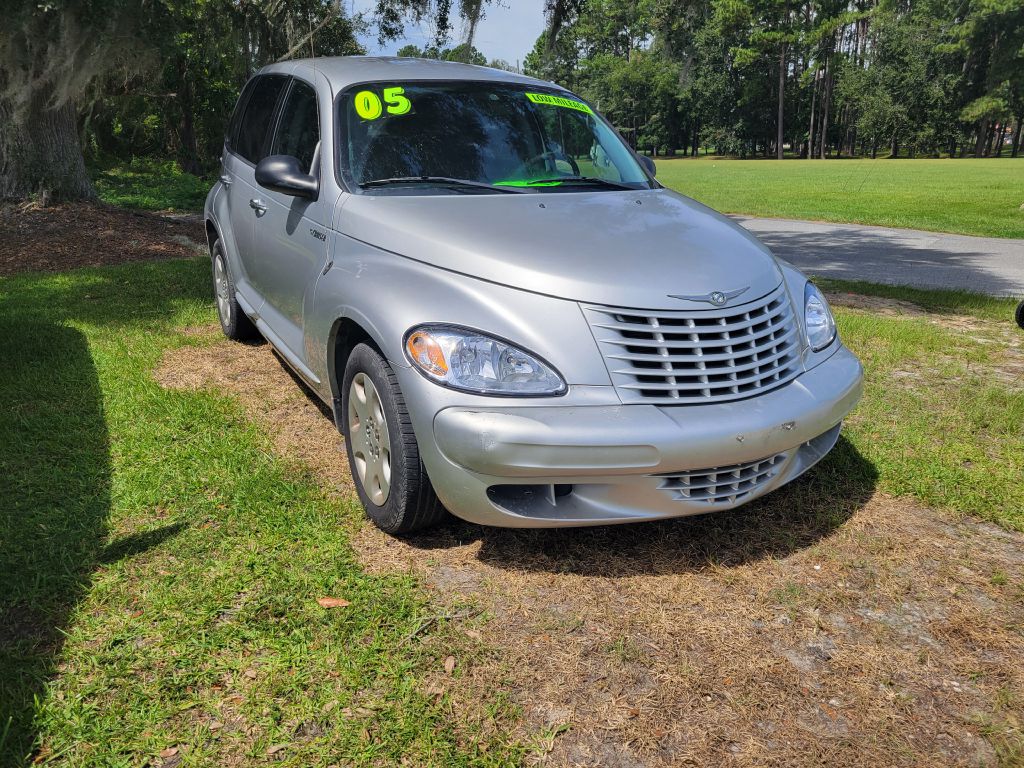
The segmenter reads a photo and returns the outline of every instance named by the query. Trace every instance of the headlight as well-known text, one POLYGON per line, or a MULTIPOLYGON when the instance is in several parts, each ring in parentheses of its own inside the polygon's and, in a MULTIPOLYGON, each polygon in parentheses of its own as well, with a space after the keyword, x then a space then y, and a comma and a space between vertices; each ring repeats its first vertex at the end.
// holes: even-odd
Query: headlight
POLYGON ((813 283, 807 281, 805 289, 805 326, 809 343, 813 351, 817 352, 827 347, 836 337, 836 324, 825 297, 813 283))
POLYGON ((490 337, 468 329, 442 326, 423 326, 411 330, 406 336, 405 351, 411 362, 430 379, 439 384, 463 391, 491 395, 516 395, 525 396, 558 395, 565 392, 566 386, 560 375, 540 359, 504 341, 490 337))

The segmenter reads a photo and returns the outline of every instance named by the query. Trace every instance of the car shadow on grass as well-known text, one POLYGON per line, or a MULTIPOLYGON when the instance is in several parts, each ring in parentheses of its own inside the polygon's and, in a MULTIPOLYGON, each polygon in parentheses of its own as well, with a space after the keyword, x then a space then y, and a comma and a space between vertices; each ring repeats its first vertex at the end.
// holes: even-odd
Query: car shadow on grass
POLYGON ((469 541, 481 541, 478 559, 493 566, 512 570, 574 574, 609 578, 691 572, 714 567, 733 567, 765 558, 781 558, 812 545, 832 534, 866 504, 873 494, 878 476, 876 468, 843 436, 833 451, 818 465, 796 481, 771 494, 733 511, 648 523, 565 529, 506 529, 481 527, 459 521, 406 539, 410 546, 425 550, 464 545, 469 541))
POLYGON ((85 335, 69 326, 13 315, 0 321, 0 430, 0 766, 27 763, 37 737, 35 719, 36 700, 44 701, 48 679, 54 674, 68 625, 87 589, 94 569, 153 546, 177 532, 173 525, 106 545, 111 483, 110 451, 101 388, 85 335))

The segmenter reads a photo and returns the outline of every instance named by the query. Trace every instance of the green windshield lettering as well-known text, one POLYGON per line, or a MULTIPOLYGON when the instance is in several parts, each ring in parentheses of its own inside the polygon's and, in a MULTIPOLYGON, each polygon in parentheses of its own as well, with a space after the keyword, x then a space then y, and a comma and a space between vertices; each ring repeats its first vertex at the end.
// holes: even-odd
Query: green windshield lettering
POLYGON ((526 92, 525 95, 531 102, 539 104, 551 105, 580 111, 589 114, 593 114, 593 110, 587 105, 579 101, 549 94, 526 92))
POLYGON ((557 181, 542 181, 520 180, 505 180, 493 182, 493 186, 527 187, 548 187, 559 186, 563 182, 557 181))

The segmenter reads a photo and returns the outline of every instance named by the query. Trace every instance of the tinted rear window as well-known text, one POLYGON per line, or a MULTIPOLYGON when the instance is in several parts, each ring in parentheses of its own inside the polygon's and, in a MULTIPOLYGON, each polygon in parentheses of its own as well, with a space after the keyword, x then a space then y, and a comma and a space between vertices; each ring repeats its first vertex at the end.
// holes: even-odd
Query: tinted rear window
POLYGON ((286 76, 261 76, 252 88, 252 91, 239 122, 237 139, 233 143, 232 149, 244 158, 253 163, 258 163, 265 155, 263 148, 278 99, 287 80, 286 76))

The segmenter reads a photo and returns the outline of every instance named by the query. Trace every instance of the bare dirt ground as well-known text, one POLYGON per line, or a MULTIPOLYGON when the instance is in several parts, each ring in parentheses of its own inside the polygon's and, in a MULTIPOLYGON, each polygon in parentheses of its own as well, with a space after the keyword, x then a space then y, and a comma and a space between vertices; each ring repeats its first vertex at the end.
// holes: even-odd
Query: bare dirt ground
POLYGON ((826 292, 827 299, 831 305, 867 311, 887 316, 907 316, 920 317, 928 314, 923 308, 912 302, 890 298, 845 292, 826 292))
MULTIPOLYGON (((476 650, 458 659, 454 678, 439 669, 428 687, 448 694, 461 717, 490 727, 489 705, 521 712, 515 735, 535 745, 530 761, 550 766, 842 766, 1024 765, 1024 536, 937 512, 875 491, 872 466, 845 439, 827 460, 802 480, 737 512, 653 524, 559 531, 489 530, 455 521, 432 532, 400 541, 364 524, 352 541, 369 571, 414 573, 429 587, 440 613, 477 616, 464 627, 476 650)), ((325 411, 300 389, 267 347, 218 343, 170 351, 155 376, 167 387, 211 387, 238 397, 250 416, 264 424, 281 454, 311 468, 340 495, 351 488, 340 439, 325 411)), ((215 334, 212 329, 189 329, 191 335, 215 334)))
POLYGON ((0 276, 29 271, 57 272, 75 268, 145 260, 187 257, 206 252, 204 227, 201 221, 142 212, 134 212, 101 204, 56 204, 44 207, 34 204, 0 203, 0 276))

